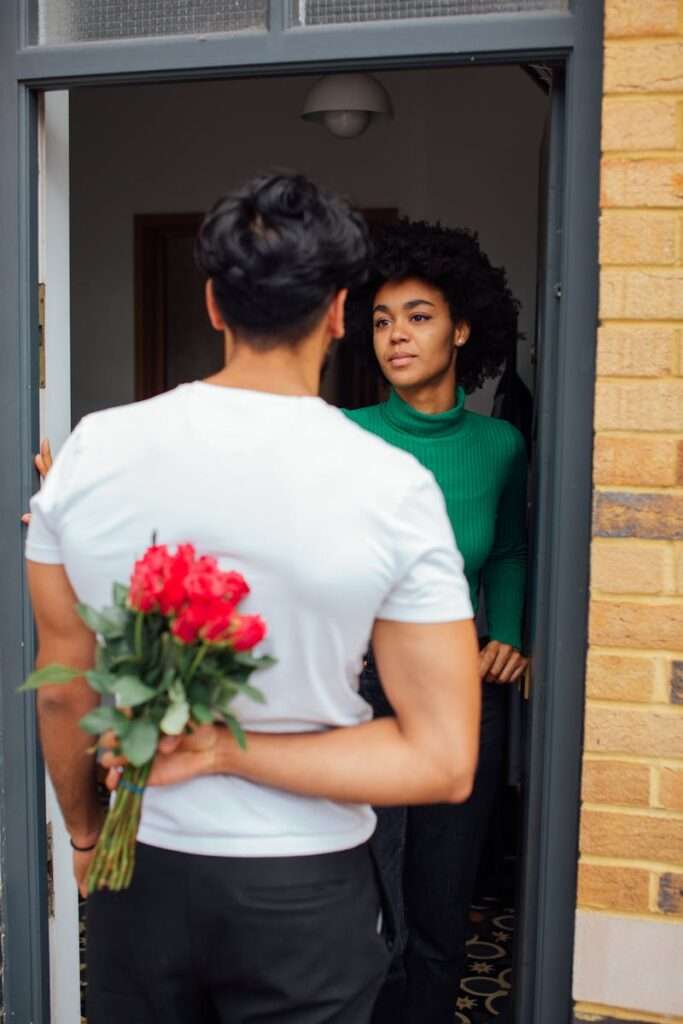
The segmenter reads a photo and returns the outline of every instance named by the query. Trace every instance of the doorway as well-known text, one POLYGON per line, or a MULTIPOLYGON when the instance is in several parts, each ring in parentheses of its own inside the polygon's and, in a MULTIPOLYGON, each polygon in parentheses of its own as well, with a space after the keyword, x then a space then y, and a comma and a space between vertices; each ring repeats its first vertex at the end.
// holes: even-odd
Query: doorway
MULTIPOLYGON (((219 368, 221 341, 204 321, 202 280, 192 266, 192 238, 199 214, 221 193, 261 170, 281 166, 297 169, 349 196, 370 217, 423 219, 476 230, 494 266, 503 265, 521 308, 517 367, 524 384, 533 392, 537 311, 540 170, 551 106, 547 80, 520 65, 473 68, 448 67, 378 73, 397 110, 394 121, 374 126, 358 140, 339 140, 298 117, 312 77, 304 76, 77 89, 69 95, 70 330, 64 355, 71 368, 71 424, 104 407, 133 401, 219 368)), ((500 807, 507 824, 507 841, 490 843, 489 870, 472 911, 468 965, 456 1011, 462 1024, 498 1020, 510 1005, 515 887, 521 807, 520 724, 524 703, 517 693, 509 729, 518 764, 501 777, 500 807)), ((73 956, 66 956, 72 934, 58 955, 59 978, 53 969, 53 1002, 62 990, 74 1002, 73 956)), ((326 382, 327 398, 335 404, 363 404, 359 386, 342 388, 334 367, 326 382)), ((468 407, 488 416, 492 410, 496 379, 468 398, 468 407)), ((70 883, 68 870, 55 881, 60 898, 70 883)), ((51 407, 70 400, 51 391, 51 407)), ((73 932, 73 905, 65 909, 73 932)), ((350 375, 362 385, 362 371, 350 375)))
POLYGON ((18 519, 35 484, 27 469, 37 439, 38 321, 35 199, 37 103, 39 90, 252 74, 257 67, 270 74, 363 67, 374 71, 455 63, 483 66, 490 62, 556 61, 561 88, 554 95, 547 178, 548 213, 539 294, 543 363, 537 368, 539 440, 536 483, 538 519, 535 567, 535 681, 524 832, 526 840, 516 1014, 519 1022, 569 1021, 582 713, 590 498, 590 464, 597 277, 597 193, 602 5, 591 0, 510 2, 494 16, 488 0, 461 16, 461 6, 450 3, 403 23, 404 14, 376 13, 369 25, 320 23, 313 32, 289 22, 286 3, 270 0, 261 32, 113 41, 99 48, 70 36, 57 47, 36 36, 29 0, 0 8, 1 78, 0 123, 19 146, 0 166, 0 209, 8 251, 17 255, 0 265, 0 325, 7 352, 0 388, 0 445, 9 467, 0 512, 3 555, 2 618, 4 755, 0 804, 7 828, 2 849, 5 878, 2 899, 5 933, 5 1006, 16 1019, 47 1021, 45 891, 45 837, 41 822, 41 774, 31 702, 15 700, 15 688, 32 660, 32 631, 24 594, 18 519), (6 764, 12 764, 11 786, 5 778, 6 764))

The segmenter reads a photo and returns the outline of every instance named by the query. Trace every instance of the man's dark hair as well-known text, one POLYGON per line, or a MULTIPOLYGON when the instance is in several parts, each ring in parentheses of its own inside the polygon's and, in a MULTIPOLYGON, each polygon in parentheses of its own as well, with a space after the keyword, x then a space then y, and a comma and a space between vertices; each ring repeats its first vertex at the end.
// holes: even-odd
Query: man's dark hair
POLYGON ((470 324, 470 338, 458 353, 457 371, 458 381, 468 393, 475 390, 487 379, 496 376, 505 360, 513 353, 520 336, 517 329, 519 305, 508 287, 505 270, 493 267, 479 245, 477 234, 465 229, 454 229, 426 223, 403 220, 396 224, 384 226, 374 234, 374 251, 368 282, 353 295, 351 305, 349 335, 353 343, 359 346, 367 358, 372 349, 372 309, 374 296, 384 283, 416 278, 439 289, 447 301, 453 322, 466 321, 470 324))
POLYGON ((205 217, 197 237, 195 255, 197 264, 212 281, 215 299, 225 323, 244 341, 256 348, 269 349, 282 344, 295 345, 313 329, 336 292, 359 285, 365 279, 369 253, 368 231, 363 218, 338 196, 319 188, 301 174, 281 173, 257 178, 218 201, 205 217))

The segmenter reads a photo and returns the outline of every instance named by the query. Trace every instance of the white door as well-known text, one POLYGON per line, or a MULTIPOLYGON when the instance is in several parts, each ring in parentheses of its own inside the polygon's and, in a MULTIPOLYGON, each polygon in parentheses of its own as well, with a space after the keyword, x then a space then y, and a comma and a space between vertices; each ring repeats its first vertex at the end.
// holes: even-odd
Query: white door
MULTIPOLYGON (((70 365, 69 203, 69 93, 64 91, 46 93, 42 99, 39 141, 39 229, 40 233, 39 278, 45 288, 44 322, 45 360, 45 385, 40 392, 40 435, 50 439, 54 453, 58 451, 71 430, 70 365)), ((51 1024, 76 1024, 80 1021, 79 932, 77 891, 73 877, 71 852, 68 838, 51 784, 47 779, 46 794, 46 814, 52 842, 53 888, 49 919, 51 1024)))

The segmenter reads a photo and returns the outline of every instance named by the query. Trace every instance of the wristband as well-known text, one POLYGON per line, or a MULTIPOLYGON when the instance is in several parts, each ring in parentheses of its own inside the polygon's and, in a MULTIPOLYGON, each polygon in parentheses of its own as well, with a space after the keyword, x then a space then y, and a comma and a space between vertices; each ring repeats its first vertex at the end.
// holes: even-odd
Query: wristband
POLYGON ((91 845, 83 847, 78 846, 74 843, 71 837, 69 839, 70 845, 74 851, 79 852, 90 852, 95 849, 97 844, 97 840, 91 845))

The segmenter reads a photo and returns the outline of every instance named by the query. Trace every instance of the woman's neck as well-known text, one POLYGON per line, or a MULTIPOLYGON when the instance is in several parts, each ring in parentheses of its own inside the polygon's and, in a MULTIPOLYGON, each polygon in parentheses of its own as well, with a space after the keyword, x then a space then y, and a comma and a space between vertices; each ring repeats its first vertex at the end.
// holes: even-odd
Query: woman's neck
POLYGON ((433 382, 411 388, 404 388, 396 387, 395 391, 404 402, 420 413, 431 415, 446 412, 455 406, 456 399, 457 383, 455 374, 450 374, 439 382, 433 382))

